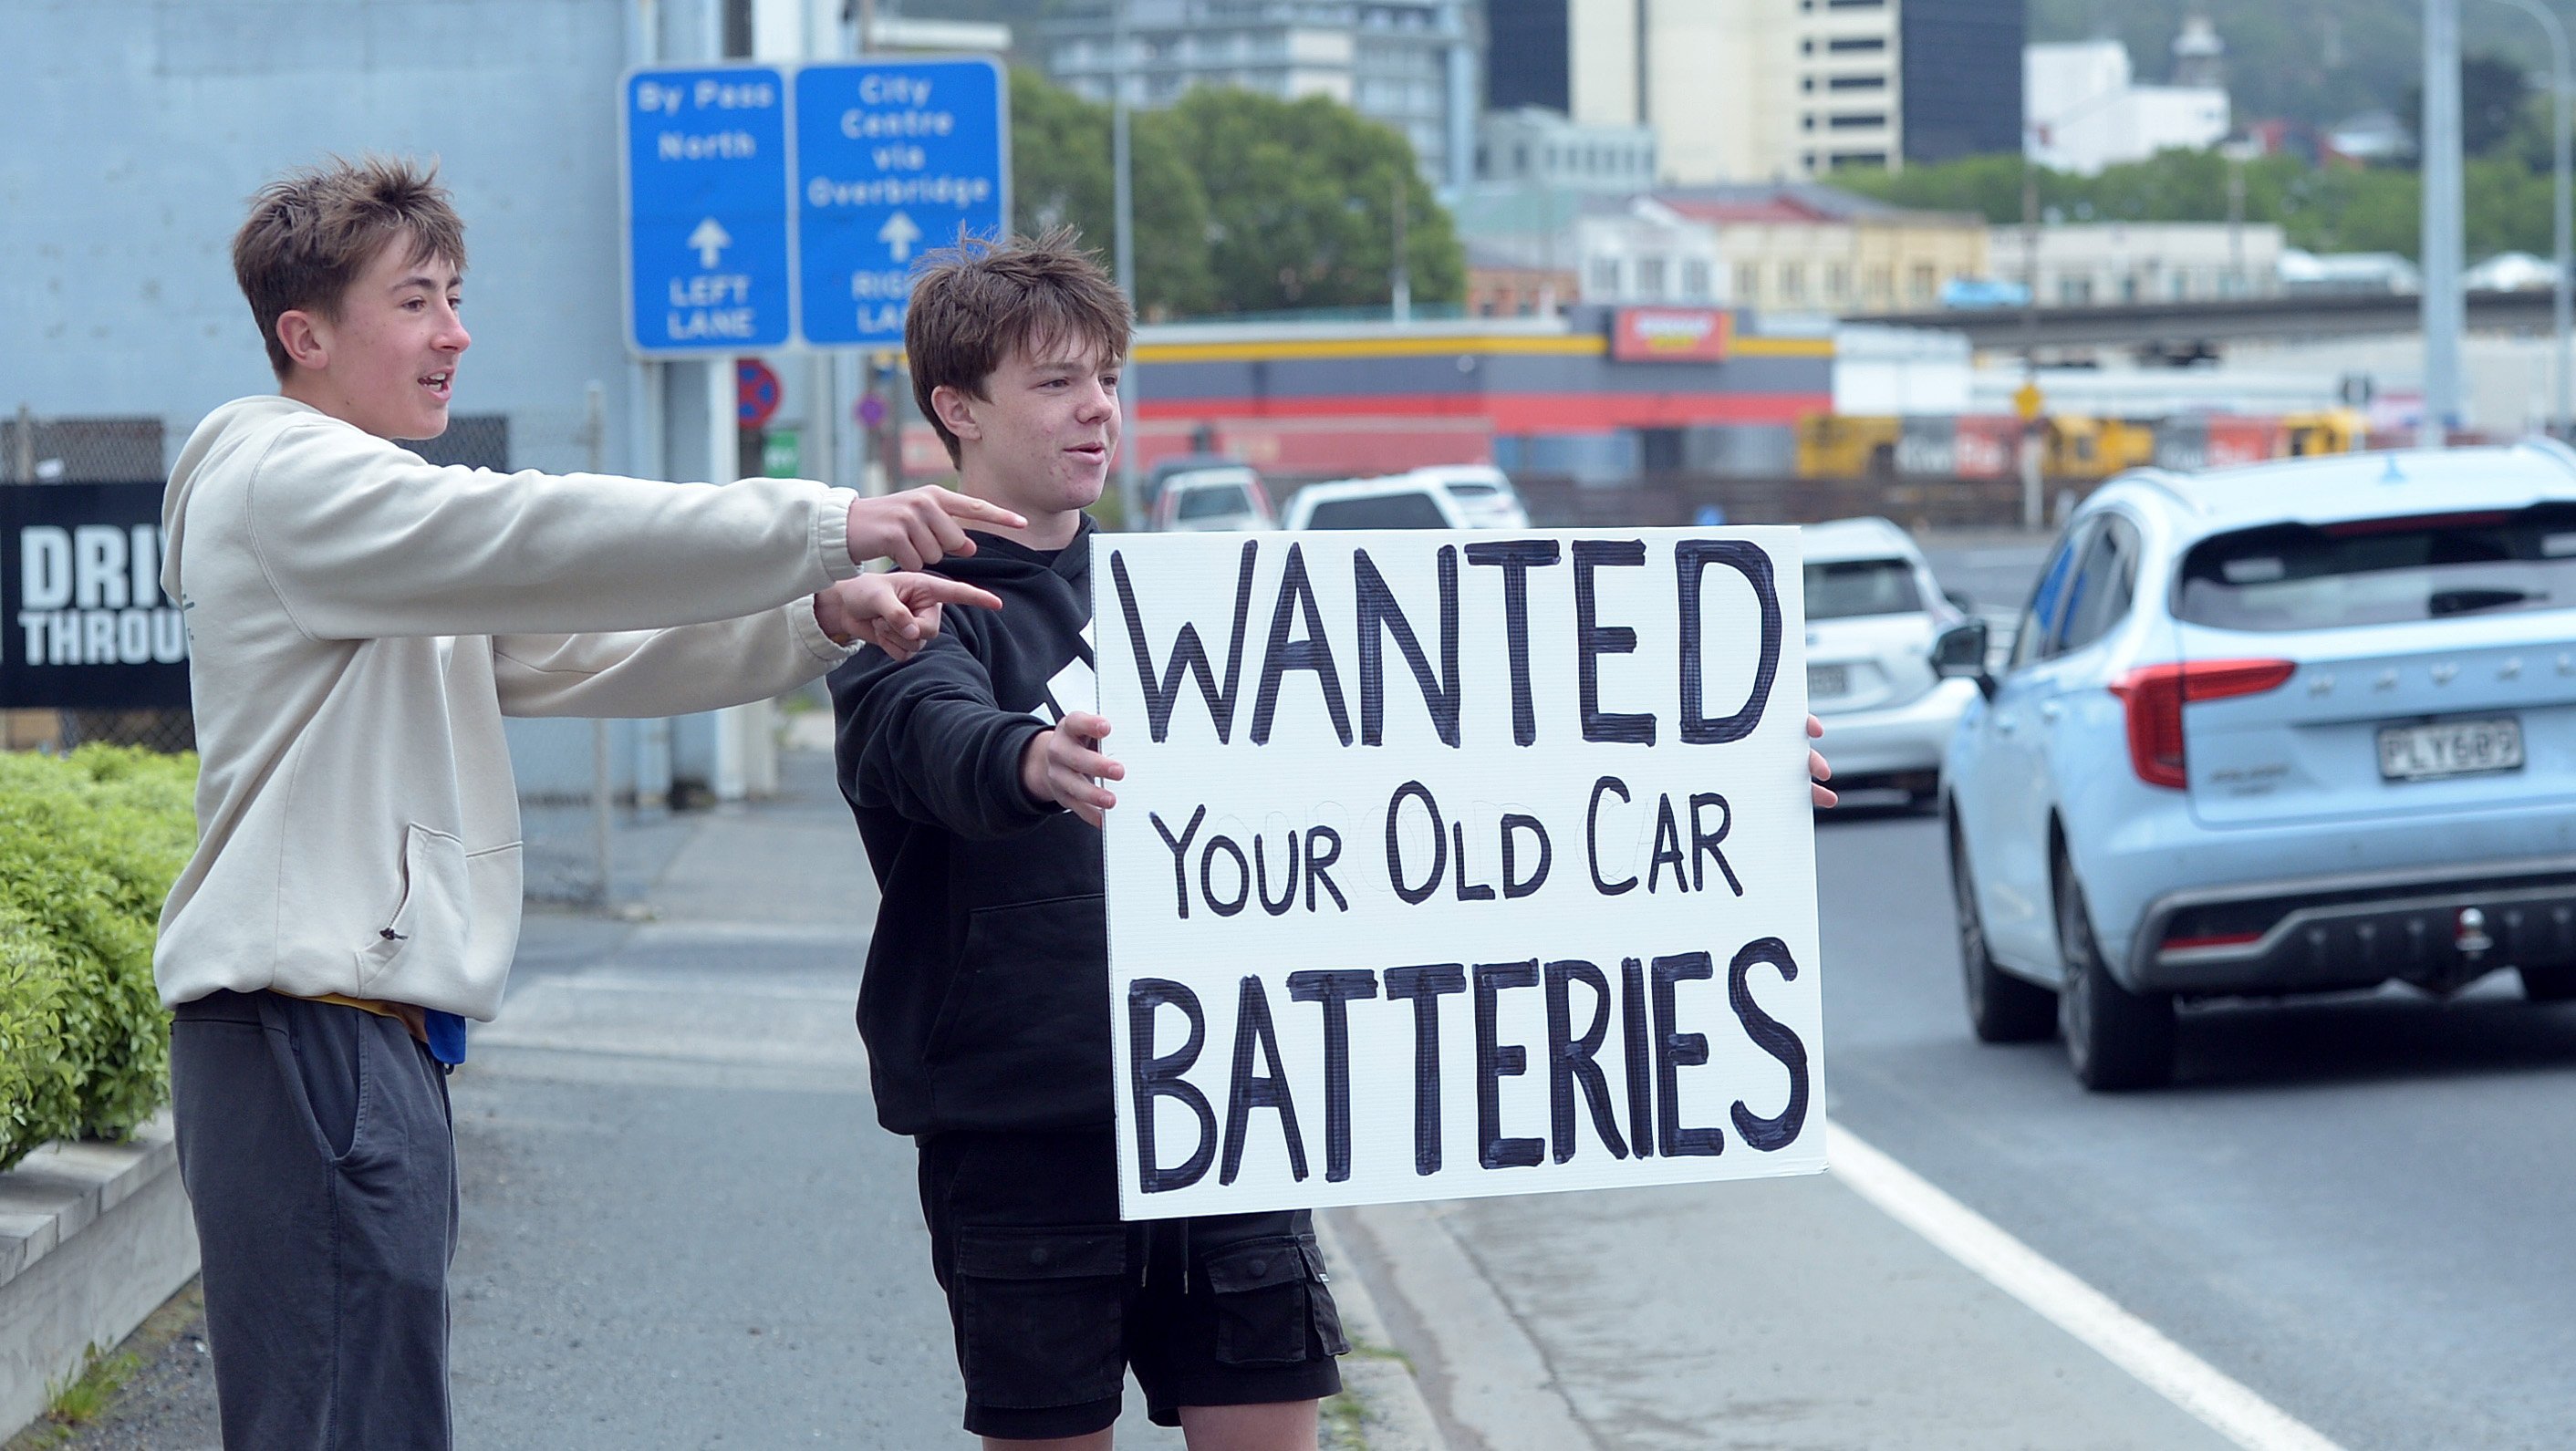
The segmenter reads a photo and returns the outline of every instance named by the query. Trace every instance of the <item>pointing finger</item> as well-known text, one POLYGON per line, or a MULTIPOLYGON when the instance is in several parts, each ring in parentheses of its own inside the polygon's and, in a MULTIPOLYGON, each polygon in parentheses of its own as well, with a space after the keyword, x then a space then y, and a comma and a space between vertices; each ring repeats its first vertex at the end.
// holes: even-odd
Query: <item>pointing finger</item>
POLYGON ((994 594, 965 582, 934 574, 922 574, 905 578, 902 587, 908 602, 918 609, 926 605, 933 609, 942 604, 970 605, 995 610, 1003 609, 1003 602, 994 594))
POLYGON ((1019 514, 986 500, 937 486, 929 486, 924 490, 946 515, 956 518, 976 522, 990 523, 1016 529, 1026 527, 1027 520, 1019 514))

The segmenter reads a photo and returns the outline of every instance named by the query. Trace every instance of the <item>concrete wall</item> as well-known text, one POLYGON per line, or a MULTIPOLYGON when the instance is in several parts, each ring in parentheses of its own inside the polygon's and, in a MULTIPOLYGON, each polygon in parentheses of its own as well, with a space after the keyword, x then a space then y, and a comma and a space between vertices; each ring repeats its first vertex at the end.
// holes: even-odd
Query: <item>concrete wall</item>
POLYGON ((386 151, 436 157, 469 225, 466 316, 475 341, 460 370, 459 413, 509 413, 515 463, 555 469, 578 467, 584 384, 608 385, 610 467, 629 468, 631 391, 619 327, 617 78, 627 65, 626 7, 617 0, 224 0, 14 0, 0 7, 0 93, 11 97, 14 136, 0 152, 0 311, 0 408, 26 403, 41 415, 157 414, 170 420, 170 452, 214 405, 274 387, 256 330, 231 275, 227 248, 252 192, 273 174, 332 152, 386 151))

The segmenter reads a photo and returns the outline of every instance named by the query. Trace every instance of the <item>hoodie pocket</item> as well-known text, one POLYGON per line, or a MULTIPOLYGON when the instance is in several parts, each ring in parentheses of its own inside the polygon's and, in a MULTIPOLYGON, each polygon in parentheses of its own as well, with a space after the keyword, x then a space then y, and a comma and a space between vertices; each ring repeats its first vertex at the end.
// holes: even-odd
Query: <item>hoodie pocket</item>
POLYGON ((946 1128, 1001 1128, 1108 1121, 1110 1053, 1104 898, 1096 893, 978 909, 971 913, 957 968, 925 1047, 936 1114, 946 1128))
POLYGON ((467 859, 461 838, 412 823, 406 827, 403 855, 403 881, 400 897, 373 939, 356 950, 360 993, 371 993, 379 981, 397 970, 424 935, 461 940, 468 919, 467 859))

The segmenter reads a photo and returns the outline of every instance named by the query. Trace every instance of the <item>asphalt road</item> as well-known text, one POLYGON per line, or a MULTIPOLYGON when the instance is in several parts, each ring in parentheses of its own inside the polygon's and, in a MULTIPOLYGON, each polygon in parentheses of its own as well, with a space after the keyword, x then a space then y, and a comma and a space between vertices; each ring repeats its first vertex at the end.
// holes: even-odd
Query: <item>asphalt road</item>
MULTIPOLYGON (((2287 1414, 2347 1450, 2576 1446, 2576 1219, 2576 1007, 2531 1007, 2507 976, 2443 1002, 2403 989, 2278 1005, 2224 1004, 2185 1010, 2174 1087, 2133 1096, 2085 1093, 2055 1043, 1999 1048, 1976 1044, 1964 1018, 1939 820, 1866 804, 1826 814, 1817 831, 1830 1113, 1836 1130, 1853 1132, 2287 1414)), ((1474 1451, 1785 1446, 2175 1447, 2223 1442, 2127 1374, 1860 1202, 1829 1174, 1825 1178, 1358 1210, 1405 1341, 1456 1446, 1474 1451)), ((1935 570, 1991 616, 2017 612, 2045 551, 2041 542, 2006 537, 1938 541, 1935 570)))
MULTIPOLYGON (((1988 1048, 1969 1038, 1960 999, 1939 827, 1931 819, 1863 812, 1826 820, 1818 844, 1835 1117, 2223 1370, 2349 1448, 2576 1445, 2576 1326, 2565 1292, 2576 1279, 2576 1129, 2576 1009, 2525 1005, 2507 974, 2442 1003, 2406 989, 2279 1005, 2226 1005, 2185 1012, 2176 1087, 2136 1097, 2087 1095, 2073 1082, 2057 1044, 1988 1048)), ((1949 541, 1930 550, 1936 573, 1992 613, 2018 609, 2045 550, 2036 543, 1949 541)))

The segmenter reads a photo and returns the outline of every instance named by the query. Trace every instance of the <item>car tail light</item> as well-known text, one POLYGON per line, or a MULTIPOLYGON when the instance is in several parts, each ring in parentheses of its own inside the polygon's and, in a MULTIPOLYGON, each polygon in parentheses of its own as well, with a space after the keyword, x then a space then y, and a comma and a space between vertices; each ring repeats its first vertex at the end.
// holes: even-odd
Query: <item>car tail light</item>
POLYGON ((2125 703, 2128 748, 2134 772, 2145 783, 2179 789, 2187 785, 2182 709, 2186 703, 2262 693, 2277 688, 2295 674, 2295 662, 2283 660, 2220 660, 2158 664, 2131 670, 2108 688, 2125 703))

